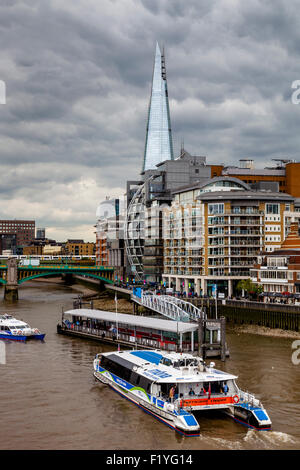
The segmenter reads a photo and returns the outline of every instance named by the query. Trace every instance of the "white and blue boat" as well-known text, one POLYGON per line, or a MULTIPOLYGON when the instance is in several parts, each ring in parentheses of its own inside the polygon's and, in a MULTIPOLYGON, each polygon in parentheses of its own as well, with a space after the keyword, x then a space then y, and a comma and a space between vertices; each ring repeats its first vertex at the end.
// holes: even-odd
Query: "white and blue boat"
POLYGON ((190 354, 170 352, 159 350, 132 350, 130 351, 117 351, 98 354, 94 360, 94 375, 97 380, 108 385, 116 392, 179 433, 188 436, 197 436, 200 432, 200 426, 198 422, 202 410, 221 410, 237 421, 251 428, 262 430, 271 429, 271 421, 264 407, 254 396, 240 390, 236 384, 237 376, 232 375, 214 368, 215 364, 211 362, 208 367, 201 358, 190 354))
POLYGON ((7 314, 2 314, 0 317, 0 340, 6 340, 25 341, 31 339, 44 340, 45 334, 43 334, 37 329, 32 328, 26 323, 20 320, 18 320, 11 315, 7 314))

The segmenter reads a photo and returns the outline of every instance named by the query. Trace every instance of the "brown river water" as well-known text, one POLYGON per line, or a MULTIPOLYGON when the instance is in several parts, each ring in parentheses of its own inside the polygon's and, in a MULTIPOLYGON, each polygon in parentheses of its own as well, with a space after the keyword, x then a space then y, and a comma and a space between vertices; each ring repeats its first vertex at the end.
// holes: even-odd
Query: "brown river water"
MULTIPOLYGON (((95 353, 110 349, 96 342, 57 335, 56 326, 60 320, 62 307, 71 308, 73 300, 78 292, 75 288, 47 283, 27 283, 19 289, 19 303, 11 304, 0 301, 0 312, 8 312, 46 333, 45 342, 27 342, 29 343, 5 342, 6 364, 0 364, 0 390, 1 410, 0 449, 83 449, 131 450, 135 449, 158 450, 177 450, 222 449, 226 450, 269 449, 300 449, 300 366, 291 363, 293 338, 270 337, 227 331, 227 340, 231 355, 225 364, 216 360, 216 366, 239 376, 237 383, 243 389, 255 394, 262 401, 270 416, 273 424, 272 431, 258 431, 250 430, 220 413, 197 415, 201 428, 200 437, 183 437, 94 379, 92 363, 95 353)), ((3 289, 0 289, 0 296, 3 300, 3 289)))

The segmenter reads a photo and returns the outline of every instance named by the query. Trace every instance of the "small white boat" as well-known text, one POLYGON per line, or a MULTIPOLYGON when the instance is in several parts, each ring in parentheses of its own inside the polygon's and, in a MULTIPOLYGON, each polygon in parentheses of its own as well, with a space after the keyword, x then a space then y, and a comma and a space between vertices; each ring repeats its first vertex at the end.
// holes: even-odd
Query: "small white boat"
POLYGON ((200 426, 193 412, 218 409, 224 411, 235 420, 255 429, 270 429, 271 421, 262 404, 253 396, 240 390, 235 382, 237 376, 215 369, 212 362, 208 367, 201 358, 188 354, 168 352, 160 350, 134 350, 130 351, 117 351, 99 354, 94 358, 94 375, 97 380, 108 385, 122 396, 126 398, 162 422, 183 435, 191 436, 200 435, 200 426))
POLYGON ((25 341, 29 339, 34 339, 43 340, 46 334, 43 334, 37 329, 32 328, 26 323, 22 321, 18 320, 11 315, 7 314, 2 314, 0 317, 0 340, 6 340, 25 341))

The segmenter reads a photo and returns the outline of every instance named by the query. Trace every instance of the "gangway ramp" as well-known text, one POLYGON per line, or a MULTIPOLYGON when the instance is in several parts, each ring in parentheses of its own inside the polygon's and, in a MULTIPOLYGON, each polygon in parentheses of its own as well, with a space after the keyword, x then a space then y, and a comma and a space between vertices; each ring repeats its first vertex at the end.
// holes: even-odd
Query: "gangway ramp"
POLYGON ((147 308, 168 318, 177 321, 196 321, 200 319, 205 319, 206 317, 203 311, 191 303, 183 300, 179 298, 167 295, 156 295, 151 292, 140 289, 133 289, 133 292, 131 296, 131 300, 136 303, 147 308))

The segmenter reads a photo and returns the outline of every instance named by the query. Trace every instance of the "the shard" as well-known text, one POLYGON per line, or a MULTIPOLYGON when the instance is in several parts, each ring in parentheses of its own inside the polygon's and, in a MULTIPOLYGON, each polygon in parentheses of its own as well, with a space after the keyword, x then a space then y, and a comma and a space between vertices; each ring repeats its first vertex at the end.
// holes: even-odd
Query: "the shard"
POLYGON ((151 95, 149 104, 147 125, 144 158, 143 171, 156 169, 156 165, 166 160, 174 160, 169 107, 165 62, 164 53, 163 55, 157 42, 156 47, 155 59, 153 73, 151 95))

